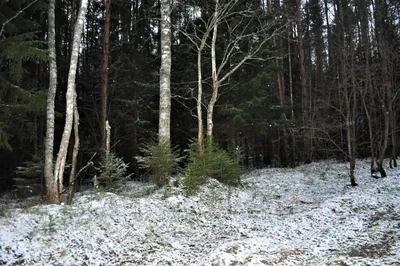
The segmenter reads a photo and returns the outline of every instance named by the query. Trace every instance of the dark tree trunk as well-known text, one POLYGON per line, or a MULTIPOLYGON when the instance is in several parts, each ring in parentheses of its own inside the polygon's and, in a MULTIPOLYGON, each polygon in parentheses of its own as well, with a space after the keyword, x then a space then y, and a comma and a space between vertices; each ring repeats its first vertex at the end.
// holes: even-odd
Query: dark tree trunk
POLYGON ((309 100, 306 75, 305 58, 305 52, 303 40, 303 34, 301 16, 301 0, 296 0, 297 6, 296 19, 298 39, 299 50, 300 70, 301 81, 302 103, 302 108, 303 128, 304 136, 303 140, 304 144, 304 163, 311 163, 310 144, 310 139, 309 134, 310 134, 309 111, 309 100))
POLYGON ((108 71, 109 49, 110 27, 111 9, 110 11, 111 5, 111 0, 105 0, 106 9, 105 12, 104 36, 103 57, 102 69, 101 74, 101 133, 101 152, 103 159, 107 159, 105 155, 107 153, 106 148, 106 132, 107 110, 107 101, 108 79, 108 71))
POLYGON ((269 136, 263 136, 263 143, 262 141, 263 147, 263 161, 264 165, 271 165, 272 163, 273 147, 270 134, 267 135, 269 136))

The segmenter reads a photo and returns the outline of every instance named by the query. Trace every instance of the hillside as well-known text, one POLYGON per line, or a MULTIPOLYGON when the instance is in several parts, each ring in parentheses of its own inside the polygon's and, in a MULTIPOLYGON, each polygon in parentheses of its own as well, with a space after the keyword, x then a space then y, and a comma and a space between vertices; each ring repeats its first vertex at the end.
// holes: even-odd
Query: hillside
POLYGON ((347 164, 330 161, 325 161, 290 169, 266 169, 253 171, 242 177, 243 187, 229 188, 212 179, 197 196, 185 197, 183 188, 157 189, 148 184, 130 182, 117 194, 105 192, 77 194, 73 205, 51 205, 4 209, 0 218, 0 265, 329 265, 400 265, 400 169, 388 170, 388 179, 372 179, 369 174, 369 162, 358 161, 356 172, 358 187, 348 187, 347 164))

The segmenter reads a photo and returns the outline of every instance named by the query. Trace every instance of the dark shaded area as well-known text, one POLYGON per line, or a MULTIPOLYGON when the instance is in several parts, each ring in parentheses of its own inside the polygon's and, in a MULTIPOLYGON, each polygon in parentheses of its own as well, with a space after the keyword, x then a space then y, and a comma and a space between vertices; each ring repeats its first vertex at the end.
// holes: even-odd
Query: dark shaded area
MULTIPOLYGON (((216 51, 219 65, 230 47, 235 47, 225 68, 221 70, 221 76, 229 72, 264 36, 258 35, 260 21, 270 26, 265 32, 269 40, 263 45, 256 61, 251 59, 222 84, 214 115, 214 141, 233 155, 248 169, 267 167, 290 167, 321 159, 334 158, 348 162, 367 157, 391 157, 389 168, 396 167, 400 146, 395 141, 400 138, 400 95, 398 91, 400 62, 399 7, 398 1, 377 0, 373 11, 361 0, 331 1, 300 1, 300 11, 297 1, 237 1, 231 10, 232 15, 219 25, 216 51), (302 37, 305 47, 299 47, 297 30, 294 19, 297 12, 301 12, 302 37), (307 99, 302 89, 300 50, 304 50, 304 61, 307 99), (350 140, 355 149, 348 153, 347 125, 350 123, 354 138, 350 140), (243 42, 239 35, 241 31, 253 37, 243 42), (248 9, 253 12, 247 16, 239 13, 248 9), (350 97, 350 110, 346 106, 346 97, 350 97), (348 114, 352 116, 349 123, 345 121, 348 114), (388 131, 384 126, 386 119, 389 124, 388 131), (381 149, 386 140, 387 148, 381 149), (383 104, 389 113, 387 117, 383 104)), ((43 160, 44 140, 46 129, 46 96, 48 87, 47 24, 47 2, 40 0, 9 22, 6 21, 28 5, 26 0, 0 1, 0 26, 5 26, 0 38, 0 192, 9 191, 19 186, 27 176, 37 185, 43 184, 42 174, 36 170, 43 160)), ((108 98, 108 116, 110 123, 112 152, 127 161, 133 179, 146 181, 145 171, 139 168, 134 157, 141 154, 139 147, 158 136, 159 72, 160 62, 159 1, 118 0, 111 2, 111 17, 108 98)), ((197 121, 195 115, 197 88, 197 55, 193 45, 182 31, 191 36, 200 36, 206 30, 202 21, 209 21, 214 11, 214 1, 185 0, 175 3, 171 14, 172 36, 172 67, 171 86, 172 90, 171 131, 172 145, 178 145, 181 155, 185 155, 190 144, 197 136, 197 121)), ((78 169, 84 167, 93 155, 94 166, 99 166, 101 145, 100 126, 100 78, 104 30, 104 2, 90 1, 82 41, 76 83, 80 121, 81 148, 79 154, 78 169)), ((71 15, 76 11, 78 0, 56 0, 56 37, 58 76, 56 104, 55 153, 56 155, 64 124, 65 94, 68 76, 72 29, 71 15)), ((210 50, 207 46, 202 53, 203 87, 204 93, 203 106, 206 106, 211 96, 211 69, 210 50)), ((82 172, 77 182, 81 188, 90 185, 97 170, 93 167, 82 172)), ((378 163, 376 170, 382 178, 386 176, 385 165, 378 163)), ((68 167, 64 176, 70 175, 68 167)))

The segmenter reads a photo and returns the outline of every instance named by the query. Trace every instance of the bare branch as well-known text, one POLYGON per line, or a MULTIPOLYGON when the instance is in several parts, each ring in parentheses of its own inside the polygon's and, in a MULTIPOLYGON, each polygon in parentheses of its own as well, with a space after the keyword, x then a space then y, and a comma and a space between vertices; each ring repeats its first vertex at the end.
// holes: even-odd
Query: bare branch
POLYGON ((27 9, 37 2, 39 1, 37 0, 35 0, 29 4, 18 12, 13 16, 3 23, 0 31, 0 35, 1 37, 3 33, 6 25, 19 16, 27 9))
MULTIPOLYGON (((287 26, 287 24, 284 24, 284 25, 275 30, 272 34, 268 36, 264 36, 264 38, 256 47, 249 51, 249 53, 227 73, 220 79, 219 79, 218 83, 220 84, 224 81, 231 75, 235 72, 245 63, 249 60, 257 59, 259 58, 255 56, 258 54, 262 47, 264 47, 265 43, 275 37, 278 32, 279 32, 287 26)), ((220 68, 219 72, 222 70, 221 65, 220 68)), ((229 54, 232 51, 228 51, 229 54)))

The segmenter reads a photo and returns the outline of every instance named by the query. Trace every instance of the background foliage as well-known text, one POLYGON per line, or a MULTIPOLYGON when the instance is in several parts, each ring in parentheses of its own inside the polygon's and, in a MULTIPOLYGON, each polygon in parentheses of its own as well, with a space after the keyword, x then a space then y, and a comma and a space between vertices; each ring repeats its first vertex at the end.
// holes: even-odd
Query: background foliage
MULTIPOLYGON (((301 1, 301 20, 303 31, 306 75, 307 107, 302 96, 297 26, 294 20, 298 8, 295 1, 238 1, 233 11, 238 12, 250 8, 259 19, 269 23, 271 32, 286 24, 278 35, 265 44, 258 60, 251 61, 229 78, 221 89, 214 115, 215 131, 214 139, 216 146, 209 150, 217 158, 200 157, 192 153, 187 173, 201 172, 200 161, 205 160, 213 166, 216 158, 224 162, 223 171, 236 171, 237 166, 224 151, 242 150, 243 164, 250 168, 294 165, 303 161, 305 146, 304 137, 310 138, 310 156, 312 160, 331 158, 348 159, 346 151, 347 147, 343 81, 347 82, 356 99, 354 107, 356 139, 356 157, 365 157, 371 154, 369 126, 373 128, 373 137, 376 151, 385 137, 382 121, 385 115, 380 102, 385 92, 382 88, 387 81, 382 71, 383 65, 387 64, 393 106, 387 155, 394 156, 400 152, 395 140, 399 139, 400 77, 400 23, 399 1, 367 0, 320 1, 314 0, 301 1), (338 75, 343 59, 348 68, 345 76, 338 75), (303 110, 308 110, 309 127, 304 127, 303 110), (371 118, 367 119, 363 102, 369 107, 371 118), (388 63, 383 62, 382 54, 388 54, 388 63), (340 56, 342 51, 347 55, 344 59, 340 56), (344 26, 344 42, 341 34, 344 26)), ((0 41, 0 188, 9 190, 18 176, 16 169, 42 155, 45 130, 46 91, 48 87, 47 28, 47 2, 38 0, 9 23, 5 23, 34 0, 0 1, 0 26, 4 26, 0 41)), ((159 77, 160 53, 158 25, 160 14, 158 1, 114 0, 111 4, 111 18, 108 111, 112 132, 113 154, 130 164, 127 171, 133 174, 132 178, 139 179, 146 173, 134 158, 138 156, 150 156, 139 146, 156 137, 158 126, 159 77)), ((207 21, 213 13, 214 1, 182 0, 173 4, 171 17, 172 29, 172 116, 171 127, 172 145, 177 147, 175 156, 182 156, 193 138, 197 137, 197 121, 195 116, 197 85, 196 49, 181 31, 200 36, 204 30, 203 21, 207 21)), ((103 42, 104 12, 104 1, 94 0, 90 2, 82 39, 76 83, 80 120, 81 148, 78 168, 83 166, 100 147, 100 78, 103 42)), ((58 84, 56 100, 56 148, 61 135, 71 41, 71 14, 76 11, 78 0, 57 0, 56 17, 58 84)), ((230 29, 237 22, 238 16, 220 25, 217 44, 217 58, 222 61, 222 55, 228 44, 230 29)), ((204 76, 204 107, 210 98, 211 92, 210 50, 207 46, 203 52, 202 68, 204 76)), ((231 63, 235 63, 250 46, 243 43, 236 51, 231 63)), ((258 24, 249 20, 248 28, 255 32, 258 24)), ((219 173, 205 173, 227 182, 219 173)), ((156 180, 160 185, 165 183, 160 175, 156 180)), ((152 154, 163 153, 159 146, 152 154)), ((90 176, 81 175, 83 179, 92 180, 90 176)), ((164 162, 175 162, 171 157, 164 162)))

